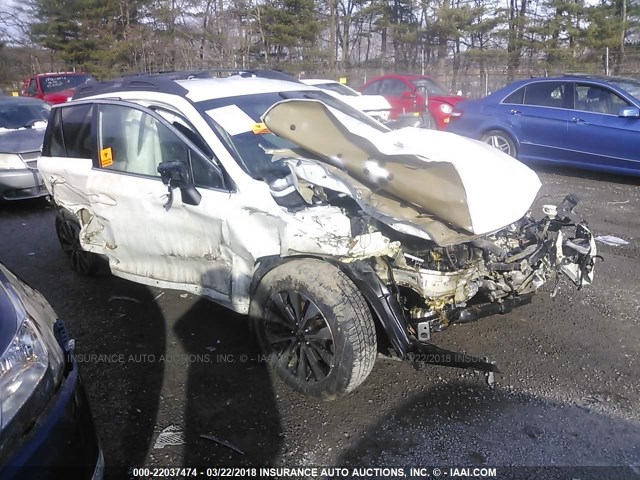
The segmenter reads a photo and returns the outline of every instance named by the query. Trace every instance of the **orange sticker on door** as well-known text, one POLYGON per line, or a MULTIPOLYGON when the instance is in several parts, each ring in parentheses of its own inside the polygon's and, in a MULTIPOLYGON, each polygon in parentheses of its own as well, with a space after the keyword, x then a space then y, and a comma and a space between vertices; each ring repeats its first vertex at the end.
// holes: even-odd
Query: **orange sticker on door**
POLYGON ((99 153, 100 167, 105 168, 110 166, 114 164, 113 156, 113 152, 111 147, 101 149, 99 153))
POLYGON ((264 123, 254 123, 251 128, 254 134, 266 134, 271 133, 264 123))

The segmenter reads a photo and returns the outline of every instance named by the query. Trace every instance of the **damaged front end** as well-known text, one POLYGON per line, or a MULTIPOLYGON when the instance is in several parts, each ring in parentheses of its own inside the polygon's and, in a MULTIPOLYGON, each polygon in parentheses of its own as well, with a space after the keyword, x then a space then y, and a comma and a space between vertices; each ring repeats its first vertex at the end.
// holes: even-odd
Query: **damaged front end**
POLYGON ((340 255, 324 254, 326 246, 293 248, 301 243, 289 242, 282 255, 318 254, 339 265, 363 293, 389 339, 395 353, 416 365, 435 364, 497 372, 494 363, 461 353, 441 349, 432 343, 432 335, 456 323, 467 323, 495 313, 508 313, 514 308, 530 302, 532 295, 548 282, 555 281, 554 296, 561 273, 579 288, 592 283, 597 246, 585 222, 574 219, 577 200, 569 195, 559 206, 545 205, 540 220, 529 211, 541 185, 536 174, 516 160, 482 144, 446 133, 411 129, 385 133, 371 132, 318 102, 297 100, 277 103, 262 118, 272 132, 300 146, 301 150, 273 150, 273 160, 288 164, 291 176, 270 183, 274 197, 292 212, 306 212, 322 207, 337 208, 350 222, 350 236, 340 255), (450 148, 444 150, 441 142, 450 142, 450 148))

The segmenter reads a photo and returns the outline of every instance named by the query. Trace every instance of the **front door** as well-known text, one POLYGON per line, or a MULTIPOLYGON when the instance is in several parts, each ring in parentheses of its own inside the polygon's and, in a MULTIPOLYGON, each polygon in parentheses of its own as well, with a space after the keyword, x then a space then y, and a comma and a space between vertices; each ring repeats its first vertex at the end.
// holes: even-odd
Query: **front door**
POLYGON ((112 271, 117 275, 143 283, 164 287, 184 289, 207 295, 223 301, 230 295, 233 254, 225 242, 226 216, 235 209, 239 208, 215 165, 215 160, 206 158, 190 141, 176 131, 156 113, 140 107, 121 103, 102 103, 97 105, 96 120, 97 142, 97 157, 86 184, 96 224, 90 229, 104 239, 104 252, 109 258, 112 271), (156 168, 164 161, 181 161, 188 164, 192 177, 196 171, 200 181, 193 180, 200 188, 203 198, 199 205, 183 204, 179 190, 174 190, 172 202, 156 168), (196 162, 199 168, 191 168, 196 162))
POLYGON ((637 145, 640 137, 640 119, 618 117, 621 108, 633 105, 608 88, 598 85, 584 83, 577 83, 575 87, 575 109, 571 114, 568 139, 572 150, 573 161, 588 168, 599 167, 609 167, 626 170, 640 170, 640 150, 637 145))

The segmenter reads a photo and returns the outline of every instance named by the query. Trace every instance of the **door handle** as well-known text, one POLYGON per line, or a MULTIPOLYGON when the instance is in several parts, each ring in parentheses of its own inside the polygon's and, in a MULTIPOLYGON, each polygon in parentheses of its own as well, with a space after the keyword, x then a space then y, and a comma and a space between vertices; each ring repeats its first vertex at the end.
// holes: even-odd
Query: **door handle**
POLYGON ((588 125, 588 122, 582 119, 577 117, 574 117, 570 120, 574 123, 577 124, 588 125))
POLYGON ((515 109, 511 109, 509 113, 513 115, 522 115, 522 112, 518 110, 515 109))

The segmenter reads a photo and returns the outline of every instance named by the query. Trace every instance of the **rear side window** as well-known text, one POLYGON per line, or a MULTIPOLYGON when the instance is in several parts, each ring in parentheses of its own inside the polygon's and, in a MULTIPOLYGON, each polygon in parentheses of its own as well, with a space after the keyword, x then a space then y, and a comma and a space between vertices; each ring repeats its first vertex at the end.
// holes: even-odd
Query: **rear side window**
POLYGON ((524 104, 528 105, 561 108, 565 108, 566 104, 565 102, 567 89, 567 84, 563 82, 537 82, 526 86, 524 98, 524 104))
POLYGON ((43 147, 43 156, 47 156, 62 157, 66 156, 62 132, 62 125, 60 117, 61 109, 54 109, 50 115, 44 142, 43 147))
POLYGON ((78 158, 92 158, 95 145, 92 134, 92 114, 93 106, 89 104, 80 105, 61 108, 62 133, 67 157, 78 158))
POLYGON ((523 87, 513 92, 504 99, 502 103, 505 104, 517 104, 519 105, 523 103, 525 88, 523 87))
POLYGON ((55 108, 53 109, 49 119, 43 147, 43 156, 85 158, 92 158, 95 150, 95 140, 92 131, 92 104, 55 108))

